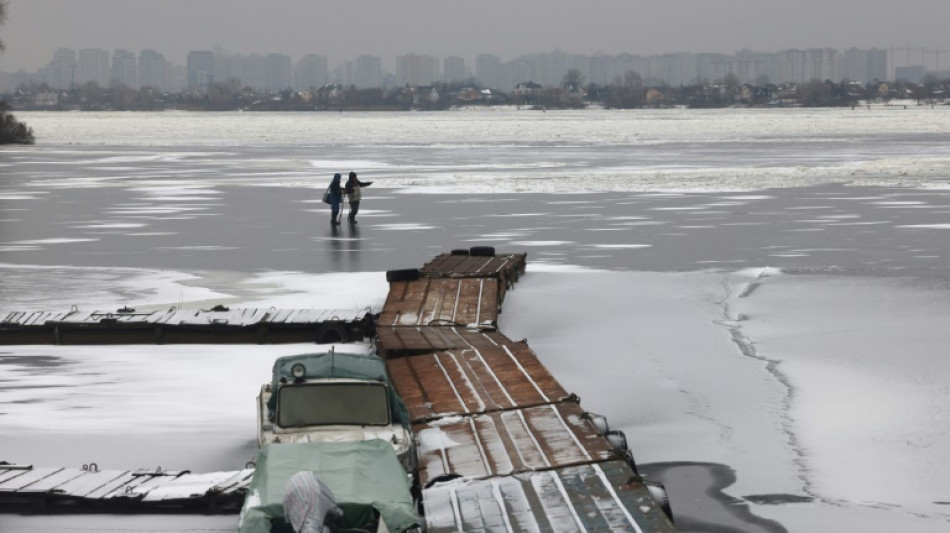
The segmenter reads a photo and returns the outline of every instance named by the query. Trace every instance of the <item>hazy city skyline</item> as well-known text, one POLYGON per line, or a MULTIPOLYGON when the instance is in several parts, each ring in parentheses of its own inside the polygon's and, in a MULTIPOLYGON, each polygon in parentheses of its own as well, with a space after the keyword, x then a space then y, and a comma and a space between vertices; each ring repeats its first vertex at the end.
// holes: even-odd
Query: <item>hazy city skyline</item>
POLYGON ((506 61, 524 54, 545 53, 558 49, 574 54, 623 54, 648 55, 681 52, 734 53, 743 49, 768 52, 794 48, 894 48, 894 62, 950 66, 950 41, 945 32, 945 21, 950 19, 950 3, 934 0, 906 0, 900 3, 878 0, 845 0, 829 3, 818 0, 801 0, 793 4, 766 5, 755 0, 669 0, 660 4, 627 0, 592 0, 582 5, 562 0, 507 2, 484 0, 473 10, 463 3, 428 0, 396 2, 379 0, 327 3, 304 0, 281 0, 264 4, 247 0, 170 0, 154 3, 119 0, 8 0, 8 19, 0 34, 7 50, 0 56, 0 71, 35 70, 45 66, 59 47, 143 50, 161 50, 170 63, 182 64, 189 51, 219 48, 238 54, 277 52, 297 59, 312 52, 326 57, 334 65, 364 54, 381 57, 384 69, 393 70, 396 56, 414 53, 440 57, 461 56, 471 65, 478 53, 496 54, 506 61))

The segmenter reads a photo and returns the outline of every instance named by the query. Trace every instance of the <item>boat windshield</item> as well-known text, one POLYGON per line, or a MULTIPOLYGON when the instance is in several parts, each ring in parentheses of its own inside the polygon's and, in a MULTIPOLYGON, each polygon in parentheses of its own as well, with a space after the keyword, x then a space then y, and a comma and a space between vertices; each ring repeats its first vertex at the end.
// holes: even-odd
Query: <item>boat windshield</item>
POLYGON ((390 413, 387 388, 382 383, 363 383, 347 382, 291 385, 280 387, 279 394, 277 424, 282 427, 296 427, 320 425, 390 425, 390 413))

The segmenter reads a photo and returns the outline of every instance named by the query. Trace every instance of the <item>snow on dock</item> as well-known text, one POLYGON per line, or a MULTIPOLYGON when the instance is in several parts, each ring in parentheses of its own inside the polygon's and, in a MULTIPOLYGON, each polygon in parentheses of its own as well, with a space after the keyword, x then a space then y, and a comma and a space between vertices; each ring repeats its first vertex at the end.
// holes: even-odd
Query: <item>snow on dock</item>
POLYGON ((369 310, 269 309, 244 308, 235 310, 221 305, 205 310, 171 308, 158 311, 139 311, 126 307, 111 311, 81 311, 76 308, 60 312, 36 311, 13 311, 0 316, 0 344, 170 344, 193 343, 251 343, 255 344, 309 342, 325 343, 361 340, 372 335, 375 318, 369 310))
MULTIPOLYGON (((377 354, 385 361, 391 382, 408 409, 416 446, 417 473, 428 531, 537 530, 623 531, 658 533, 675 532, 663 488, 639 476, 623 432, 611 431, 603 418, 582 409, 579 398, 565 390, 525 341, 513 341, 497 330, 497 318, 507 293, 524 273, 526 254, 496 254, 492 247, 477 247, 438 256, 422 268, 387 272, 391 290, 378 317, 367 312, 260 309, 167 310, 141 313, 125 307, 114 312, 10 313, 0 319, 0 342, 77 344, 155 342, 336 342, 375 337, 377 354)), ((234 512, 242 502, 254 469, 199 474, 161 471, 100 471, 91 464, 79 469, 0 465, 0 509, 28 507, 40 512, 52 507, 130 512, 173 510, 180 512, 234 512)))
POLYGON ((87 464, 80 468, 35 468, 30 465, 15 465, 0 462, 0 507, 20 511, 42 512, 77 508, 127 512, 152 512, 162 510, 193 510, 197 512, 235 512, 243 502, 244 494, 254 472, 253 468, 236 471, 195 474, 185 471, 140 470, 136 471, 100 471, 95 464, 87 464))

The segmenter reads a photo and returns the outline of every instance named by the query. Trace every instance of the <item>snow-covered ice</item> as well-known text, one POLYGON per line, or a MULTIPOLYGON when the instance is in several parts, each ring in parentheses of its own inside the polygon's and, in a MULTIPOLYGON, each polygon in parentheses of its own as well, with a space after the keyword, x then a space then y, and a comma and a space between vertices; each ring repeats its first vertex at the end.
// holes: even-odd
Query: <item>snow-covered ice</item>
MULTIPOLYGON (((950 342, 950 282, 946 230, 950 225, 950 111, 912 110, 688 111, 438 114, 218 115, 166 114, 17 114, 35 129, 41 145, 3 148, 8 164, 0 197, 0 317, 7 311, 136 308, 258 307, 380 309, 388 289, 382 269, 415 267, 450 247, 492 244, 505 251, 528 251, 528 271, 505 300, 500 329, 513 339, 526 338, 548 368, 591 411, 603 414, 626 435, 643 471, 665 481, 682 531, 802 531, 929 532, 945 530, 950 518, 950 367, 942 353, 950 342), (373 182, 358 228, 327 231, 318 193, 340 166, 352 166, 373 182)), ((277 356, 320 349, 303 344, 268 346, 1 346, 0 355, 0 460, 44 466, 75 466, 94 461, 102 468, 167 468, 209 472, 240 469, 256 452, 254 398, 277 356)), ((0 531, 235 531, 236 516, 0 516, 0 531)))

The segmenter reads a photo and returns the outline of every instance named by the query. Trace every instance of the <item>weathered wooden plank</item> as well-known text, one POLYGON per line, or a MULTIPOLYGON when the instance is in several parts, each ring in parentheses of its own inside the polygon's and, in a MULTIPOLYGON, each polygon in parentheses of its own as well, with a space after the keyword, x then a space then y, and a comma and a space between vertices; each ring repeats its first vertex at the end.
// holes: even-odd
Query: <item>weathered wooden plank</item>
POLYGON ((469 338, 481 344, 479 349, 470 343, 468 348, 389 360, 387 364, 397 392, 405 402, 414 422, 454 415, 474 414, 563 401, 570 396, 524 343, 491 344, 484 341, 490 337, 473 334, 469 338))
POLYGON ((21 488, 16 491, 18 494, 31 493, 38 494, 50 492, 61 485, 83 475, 84 471, 80 469, 62 469, 62 470, 21 488))
POLYGON ((50 468, 36 468, 25 471, 21 471, 13 475, 4 476, 0 481, 0 490, 7 491, 16 491, 26 486, 64 470, 63 468, 50 468))
POLYGON ((0 468, 0 484, 12 479, 23 475, 27 473, 33 469, 32 467, 24 468, 18 467, 16 468, 0 468))
POLYGON ((187 474, 187 472, 132 472, 133 479, 117 490, 103 497, 103 499, 130 498, 130 499, 141 500, 151 491, 156 489, 165 484, 170 483, 177 478, 187 474))
POLYGON ((180 500, 200 498, 212 493, 217 493, 235 485, 241 480, 249 480, 255 470, 251 469, 241 471, 237 476, 234 472, 216 472, 197 474, 185 474, 170 480, 153 480, 154 485, 144 485, 137 488, 135 492, 140 493, 145 492, 142 502, 155 502, 173 500, 180 500))
POLYGON ((7 321, 0 324, 0 344, 85 344, 258 343, 314 342, 346 342, 372 334, 375 319, 370 310, 337 310, 295 309, 278 311, 271 309, 249 309, 170 310, 138 313, 131 309, 124 308, 114 312, 83 312, 75 310, 60 314, 13 312, 6 314, 7 321))
POLYGON ((121 471, 117 470, 107 471, 103 471, 83 469, 80 475, 49 490, 58 495, 74 497, 84 497, 91 493, 124 476, 129 471, 121 471))
POLYGON ((19 476, 7 479, 0 489, 0 503, 28 504, 32 501, 44 508, 48 505, 67 505, 69 509, 80 509, 84 507, 118 509, 128 511, 175 508, 183 510, 192 508, 211 509, 218 511, 235 509, 254 474, 254 469, 196 474, 187 472, 155 471, 99 471, 94 469, 52 468, 19 470, 19 476))
POLYGON ((219 494, 228 495, 247 489, 254 475, 254 468, 249 468, 233 473, 232 477, 218 483, 218 485, 214 488, 219 494))
POLYGON ((126 485, 131 482, 137 482, 140 478, 127 471, 110 480, 101 486, 81 496, 91 500, 104 499, 115 492, 123 492, 126 485))
POLYGON ((427 531, 433 533, 464 531, 468 532, 509 531, 589 531, 670 533, 676 530, 638 477, 623 461, 611 461, 479 480, 457 480, 437 484, 422 491, 427 531))
POLYGON ((597 432, 577 402, 569 401, 556 404, 470 416, 446 418, 413 425, 418 447, 419 475, 421 483, 445 474, 455 474, 467 477, 481 477, 503 475, 532 470, 538 470, 609 459, 615 455, 608 441, 597 432))

